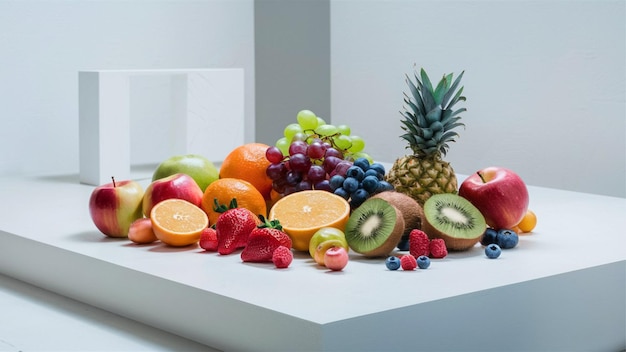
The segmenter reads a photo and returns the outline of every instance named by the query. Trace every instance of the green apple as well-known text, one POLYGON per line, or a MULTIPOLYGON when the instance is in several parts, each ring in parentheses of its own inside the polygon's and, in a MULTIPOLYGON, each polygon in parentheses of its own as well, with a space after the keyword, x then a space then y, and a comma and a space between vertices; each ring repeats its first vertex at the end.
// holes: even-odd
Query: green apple
POLYGON ((316 231, 312 237, 309 243, 309 252, 311 257, 315 259, 315 253, 318 246, 320 243, 330 240, 338 240, 342 243, 342 247, 344 247, 348 251, 349 247, 343 231, 339 229, 331 227, 324 227, 316 231))
POLYGON ((177 155, 169 158, 160 163, 154 172, 152 179, 154 181, 179 173, 183 173, 192 177, 204 193, 208 185, 219 178, 219 171, 211 161, 200 155, 196 154, 188 154, 186 155, 177 155))

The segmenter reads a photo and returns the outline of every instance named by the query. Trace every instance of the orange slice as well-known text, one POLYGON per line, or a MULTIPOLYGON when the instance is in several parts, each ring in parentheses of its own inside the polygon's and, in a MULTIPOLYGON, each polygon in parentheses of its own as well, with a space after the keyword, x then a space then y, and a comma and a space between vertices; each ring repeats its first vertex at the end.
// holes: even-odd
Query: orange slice
POLYGON ((295 250, 302 251, 309 251, 309 243, 314 233, 322 227, 333 227, 343 231, 350 215, 350 206, 348 202, 341 197, 329 192, 320 190, 310 190, 292 193, 278 200, 271 208, 268 217, 271 220, 278 219, 283 227, 283 230, 292 238, 292 245, 295 250))
POLYGON ((152 209, 150 214, 153 230, 157 238, 166 244, 177 247, 190 245, 199 241, 201 233, 204 229, 208 227, 208 216, 201 208, 187 201, 180 199, 172 198, 157 203, 152 209))

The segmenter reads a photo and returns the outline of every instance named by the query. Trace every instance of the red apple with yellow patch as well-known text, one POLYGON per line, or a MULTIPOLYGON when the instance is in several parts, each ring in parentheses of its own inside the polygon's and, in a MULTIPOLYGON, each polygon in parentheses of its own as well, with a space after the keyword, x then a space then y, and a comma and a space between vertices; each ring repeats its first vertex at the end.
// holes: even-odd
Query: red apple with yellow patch
POLYGON ((526 213, 529 203, 529 195, 526 185, 519 175, 509 169, 501 167, 487 167, 469 176, 462 183, 459 189, 459 195, 465 198, 473 204, 482 214, 485 218, 487 224, 494 229, 510 229, 517 225, 526 213))
POLYGON ((143 188, 138 182, 131 180, 116 181, 112 177, 112 182, 96 187, 92 192, 89 202, 89 209, 91 218, 98 229, 104 234, 110 237, 127 237, 131 224, 136 220, 142 217, 142 203, 144 192, 143 188))

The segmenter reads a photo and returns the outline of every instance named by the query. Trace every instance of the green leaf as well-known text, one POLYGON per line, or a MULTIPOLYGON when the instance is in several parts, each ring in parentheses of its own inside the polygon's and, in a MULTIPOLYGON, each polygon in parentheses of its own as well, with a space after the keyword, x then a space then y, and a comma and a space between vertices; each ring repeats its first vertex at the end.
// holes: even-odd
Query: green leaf
POLYGON ((457 110, 452 113, 452 116, 458 117, 461 113, 465 112, 468 110, 465 108, 461 108, 457 110))
POLYGON ((441 105, 443 100, 444 94, 448 85, 445 74, 442 79, 439 81, 437 86, 435 89, 433 96, 434 96, 434 100, 437 105, 441 105))
POLYGON ((409 106, 416 115, 423 115, 423 113, 419 107, 412 101, 410 100, 406 100, 406 99, 404 100, 407 105, 409 105, 409 106))
POLYGON ((418 99, 417 99, 420 95, 418 89, 418 88, 413 82, 407 74, 406 76, 406 82, 411 92, 412 96, 416 98, 416 100, 420 100, 418 99))
POLYGON ((421 77, 423 85, 428 91, 432 92, 433 90, 432 84, 427 74, 423 68, 422 68, 420 72, 421 77))
POLYGON ((448 131, 441 136, 441 140, 444 141, 455 141, 454 138, 454 137, 458 137, 460 135, 456 132, 452 131, 448 131))
MULTIPOLYGON (((450 98, 460 83, 461 79, 464 74, 463 70, 461 73, 447 91, 442 100, 442 106, 446 106, 447 105, 450 98)), ((452 77, 452 74, 449 75, 451 81, 452 77)), ((463 88, 464 87, 461 87, 461 92, 463 88)), ((450 104, 453 105, 455 104, 450 104)))
POLYGON ((455 129, 453 128, 464 126, 462 127, 466 126, 462 123, 455 123, 451 124, 447 125, 446 124, 445 129, 449 131, 450 130, 455 129))
POLYGON ((400 127, 402 128, 402 129, 412 134, 418 135, 420 134, 418 130, 414 125, 409 122, 404 120, 404 121, 401 122, 405 125, 400 127))
MULTIPOLYGON (((444 129, 448 130, 452 128, 447 127, 452 125, 461 119, 461 117, 451 117, 444 121, 442 121, 442 122, 444 126, 444 129)), ((452 116, 451 113, 450 116, 452 116)))
POLYGON ((445 108, 447 111, 447 109, 451 109, 458 101, 465 101, 466 99, 465 97, 461 96, 464 87, 461 87, 457 92, 454 97, 450 102, 445 108))
POLYGON ((436 121, 440 121, 441 120, 442 112, 443 112, 440 106, 436 106, 426 114, 426 121, 428 122, 428 126, 434 122, 436 121))
POLYGON ((411 83, 410 84, 409 86, 414 99, 422 114, 425 114, 426 109, 424 105, 422 94, 423 88, 422 84, 419 79, 417 75, 418 74, 415 74, 416 84, 413 83, 410 79, 408 75, 406 76, 407 78, 407 84, 411 83))

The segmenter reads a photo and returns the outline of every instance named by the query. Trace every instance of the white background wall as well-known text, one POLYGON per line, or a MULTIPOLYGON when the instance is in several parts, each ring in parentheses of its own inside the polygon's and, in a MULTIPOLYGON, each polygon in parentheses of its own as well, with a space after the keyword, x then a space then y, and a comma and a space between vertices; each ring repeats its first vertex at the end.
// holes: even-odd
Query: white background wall
POLYGON ((404 73, 412 74, 414 64, 427 70, 433 80, 439 80, 444 73, 465 71, 464 80, 467 113, 462 116, 466 126, 457 142, 451 145, 447 158, 458 173, 467 174, 489 165, 507 166, 517 171, 528 184, 626 197, 626 52, 626 1, 359 1, 331 0, 332 119, 334 123, 347 122, 352 126, 353 133, 363 135, 368 151, 377 159, 391 162, 409 152, 400 138, 400 111, 403 105, 404 73))
MULTIPOLYGON (((378 160, 391 161, 407 152, 400 137, 400 114, 405 73, 411 73, 414 64, 425 67, 434 81, 444 73, 466 71, 464 81, 468 112, 463 117, 467 126, 446 157, 459 173, 470 173, 490 164, 512 167, 530 184, 626 197, 626 49, 626 6, 624 1, 482 1, 334 0, 330 2, 330 71, 318 74, 331 76, 331 87, 319 87, 314 91, 331 90, 331 121, 351 124, 354 133, 365 137, 368 151, 378 160)), ((78 149, 77 71, 85 69, 243 67, 246 71, 246 120, 251 127, 255 124, 254 0, 160 1, 32 1, 0 0, 0 175, 78 172, 78 149)), ((272 143, 291 116, 277 116, 271 129, 247 131, 247 139, 272 143)), ((135 121, 134 129, 145 127, 147 136, 160 133, 151 122, 163 120, 164 110, 148 104, 134 108, 155 115, 146 121, 135 121)), ((167 96, 162 85, 137 85, 136 92, 151 89, 157 98, 167 96)), ((329 67, 321 61, 307 67, 329 67)), ((293 6, 291 16, 299 16, 298 6, 293 6)), ((263 124, 273 124, 270 115, 264 117, 263 124)), ((265 107, 281 101, 263 101, 265 107)), ((148 150, 148 138, 139 149, 148 150)), ((276 16, 291 15, 277 12, 276 16)))
MULTIPOLYGON (((245 113, 247 122, 252 128, 246 135, 249 141, 254 140, 254 61, 253 0, 169 1, 164 0, 138 1, 28 1, 0 0, 0 175, 78 172, 78 70, 94 69, 226 68, 244 68, 246 88, 245 113)), ((167 117, 167 106, 160 105, 168 97, 167 81, 139 81, 132 91, 153 95, 156 100, 130 107, 134 111, 146 113, 140 120, 133 120, 131 127, 141 132, 134 144, 144 156, 153 148, 158 150, 156 157, 161 158, 163 133, 158 127, 167 117)))

